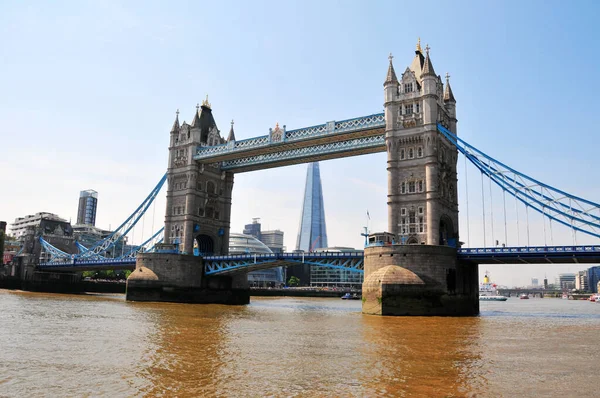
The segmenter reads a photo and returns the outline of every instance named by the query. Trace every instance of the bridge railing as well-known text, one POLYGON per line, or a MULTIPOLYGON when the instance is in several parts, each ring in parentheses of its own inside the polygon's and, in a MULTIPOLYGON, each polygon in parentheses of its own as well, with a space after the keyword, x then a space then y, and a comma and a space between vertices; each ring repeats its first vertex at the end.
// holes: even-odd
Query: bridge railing
POLYGON ((568 254, 579 253, 600 253, 600 246, 590 245, 585 246, 547 246, 525 247, 512 247, 490 248, 463 248, 458 250, 458 254, 471 255, 482 255, 505 254, 549 254, 564 253, 568 254))
POLYGON ((247 260, 251 260, 255 259, 260 260, 291 259, 296 259, 303 258, 307 259, 328 258, 360 258, 364 256, 363 252, 359 251, 354 252, 319 252, 297 253, 286 253, 264 254, 248 254, 238 255, 216 256, 209 256, 202 258, 206 261, 213 261, 230 260, 234 261, 247 260))

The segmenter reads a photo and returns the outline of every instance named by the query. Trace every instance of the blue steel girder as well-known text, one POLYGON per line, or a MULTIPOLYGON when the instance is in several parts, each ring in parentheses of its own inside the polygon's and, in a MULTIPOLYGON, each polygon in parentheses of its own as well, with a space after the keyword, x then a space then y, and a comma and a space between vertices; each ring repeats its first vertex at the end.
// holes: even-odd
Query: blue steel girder
POLYGON ((549 219, 577 231, 596 237, 600 237, 600 204, 570 194, 534 179, 518 171, 513 169, 472 146, 449 131, 439 124, 437 129, 449 140, 456 145, 459 151, 484 174, 504 191, 515 197, 518 201, 549 219))
POLYGON ((278 152, 274 152, 248 157, 244 157, 222 162, 222 169, 238 173, 260 169, 264 169, 318 161, 379 152, 383 152, 386 150, 385 141, 385 132, 380 128, 379 134, 355 139, 299 148, 278 152))
POLYGON ((364 258, 362 252, 351 252, 349 253, 290 253, 254 255, 213 256, 204 258, 205 274, 210 275, 224 274, 236 272, 249 272, 257 270, 283 266, 287 266, 301 263, 311 265, 362 273, 364 266, 364 258))
POLYGON ((70 259, 64 262, 48 262, 39 264, 37 267, 44 270, 78 272, 92 270, 113 270, 117 269, 119 270, 124 269, 131 270, 135 269, 135 258, 110 259, 106 259, 98 260, 99 259, 91 260, 70 259))
POLYGON ((326 144, 357 139, 377 135, 383 135, 385 127, 385 115, 381 113, 335 122, 329 122, 319 125, 295 130, 285 131, 279 139, 273 139, 268 135, 207 147, 198 147, 194 159, 203 163, 211 163, 229 161, 242 158, 250 158, 255 156, 326 144))
POLYGON ((457 251, 459 260, 474 262, 480 264, 555 264, 578 263, 596 263, 600 262, 600 246, 596 245, 586 245, 584 246, 550 246, 516 247, 476 248, 464 248, 457 251))

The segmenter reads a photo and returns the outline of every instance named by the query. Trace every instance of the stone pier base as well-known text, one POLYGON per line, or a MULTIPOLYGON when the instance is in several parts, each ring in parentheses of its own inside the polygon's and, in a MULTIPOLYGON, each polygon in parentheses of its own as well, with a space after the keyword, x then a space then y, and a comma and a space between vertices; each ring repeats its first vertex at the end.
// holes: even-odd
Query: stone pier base
POLYGON ((365 276, 362 289, 363 301, 362 312, 366 314, 406 316, 470 316, 479 314, 478 283, 478 264, 458 263, 456 249, 445 246, 415 245, 392 245, 387 246, 370 247, 365 249, 365 276))
POLYGON ((208 277, 203 274, 203 263, 201 257, 176 254, 146 253, 137 255, 136 268, 127 279, 126 300, 131 301, 155 301, 212 304, 230 304, 237 305, 248 304, 250 299, 246 273, 241 273, 234 276, 218 276, 208 277))

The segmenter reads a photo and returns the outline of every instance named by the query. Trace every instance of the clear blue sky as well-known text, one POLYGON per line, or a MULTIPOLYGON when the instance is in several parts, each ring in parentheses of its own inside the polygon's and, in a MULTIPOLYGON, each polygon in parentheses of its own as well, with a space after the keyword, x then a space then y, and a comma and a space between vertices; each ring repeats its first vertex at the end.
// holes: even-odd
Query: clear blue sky
MULTIPOLYGON (((417 37, 431 46, 431 56, 437 74, 450 72, 462 138, 517 169, 574 194, 599 202, 597 164, 600 135, 596 131, 596 115, 600 108, 598 74, 600 67, 599 6, 593 1, 426 2, 374 1, 258 1, 250 2, 60 1, 56 2, 0 2, 0 193, 0 218, 12 222, 16 217, 41 211, 55 212, 66 218, 76 218, 78 191, 92 188, 99 192, 97 226, 117 226, 147 194, 166 168, 168 136, 177 107, 181 118, 191 121, 196 104, 208 94, 218 126, 225 135, 233 118, 238 139, 266 134, 277 121, 290 129, 383 111, 383 82, 387 68, 387 55, 392 51, 397 73, 411 62, 417 37)), ((387 230, 385 153, 321 163, 321 168, 330 245, 362 247, 360 232, 367 208, 371 215, 370 230, 387 230)), ((306 165, 237 175, 235 180, 232 231, 240 231, 252 217, 261 217, 264 228, 284 230, 287 248, 295 246, 306 165)), ((555 276, 559 272, 582 269, 573 266, 493 267, 494 280, 503 284, 526 284, 531 277, 555 276)), ((164 218, 164 194, 147 224, 158 226, 164 218)), ((461 184, 461 238, 466 239, 465 195, 461 184)), ((481 221, 472 216, 470 246, 476 246, 481 221)), ((478 185, 470 188, 470 214, 477 214, 478 185)), ((541 242, 539 227, 531 244, 541 242)), ((563 243, 573 243, 567 230, 563 243)), ((470 185, 479 177, 469 174, 470 185)), ((464 182, 462 165, 458 178, 464 182)))

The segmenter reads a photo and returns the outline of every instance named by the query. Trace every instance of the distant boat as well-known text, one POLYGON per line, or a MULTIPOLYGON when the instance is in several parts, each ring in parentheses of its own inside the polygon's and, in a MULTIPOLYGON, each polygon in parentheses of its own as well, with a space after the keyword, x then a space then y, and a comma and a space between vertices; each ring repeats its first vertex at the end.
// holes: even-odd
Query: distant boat
POLYGON ((486 271, 483 282, 479 288, 479 300, 484 301, 506 301, 507 297, 502 296, 498 294, 497 289, 497 285, 491 282, 488 274, 490 273, 486 271))
POLYGON ((529 299, 529 295, 526 293, 522 293, 519 298, 522 299, 529 299))
POLYGON ((565 293, 563 293, 561 298, 566 300, 569 299, 568 295, 565 293))
POLYGON ((347 293, 340 297, 344 300, 359 300, 362 298, 356 294, 357 293, 351 294, 352 293, 347 293))

